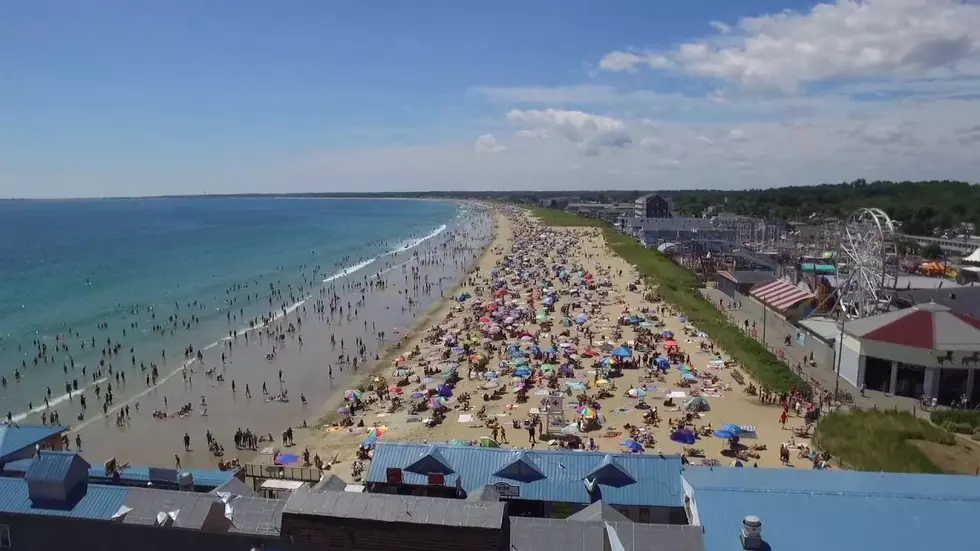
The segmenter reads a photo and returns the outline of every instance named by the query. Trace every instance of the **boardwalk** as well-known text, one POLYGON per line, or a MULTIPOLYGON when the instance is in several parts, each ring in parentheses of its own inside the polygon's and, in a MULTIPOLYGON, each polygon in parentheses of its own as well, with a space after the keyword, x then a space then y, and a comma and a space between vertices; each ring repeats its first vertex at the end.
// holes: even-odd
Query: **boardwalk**
MULTIPOLYGON (((776 356, 785 361, 794 369, 800 364, 805 378, 823 389, 833 391, 838 378, 836 377, 833 352, 826 344, 811 338, 802 346, 796 343, 794 338, 798 329, 772 310, 763 307, 761 303, 746 296, 739 295, 736 299, 742 306, 738 309, 729 309, 728 306, 732 299, 715 288, 706 288, 701 290, 703 296, 718 308, 721 299, 725 306, 723 311, 735 325, 743 329, 747 320, 751 329, 753 322, 757 330, 753 333, 758 340, 763 341, 763 325, 765 329, 765 344, 776 356), (809 366, 803 359, 812 352, 817 366, 809 366), (791 346, 785 346, 785 338, 788 334, 791 338, 791 346)), ((839 379, 839 389, 853 395, 855 405, 861 408, 902 409, 923 413, 914 399, 892 396, 881 392, 868 390, 863 398, 856 388, 844 379, 839 379)))

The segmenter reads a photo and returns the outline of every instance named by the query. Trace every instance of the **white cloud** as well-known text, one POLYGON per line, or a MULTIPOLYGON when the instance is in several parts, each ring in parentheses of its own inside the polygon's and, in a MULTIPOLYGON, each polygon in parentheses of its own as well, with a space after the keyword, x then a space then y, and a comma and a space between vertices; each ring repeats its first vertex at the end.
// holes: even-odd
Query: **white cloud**
POLYGON ((492 134, 487 133, 479 136, 476 140, 474 146, 475 151, 479 153, 497 153, 505 151, 507 148, 499 143, 492 134))
POLYGON ((519 138, 544 139, 550 137, 550 133, 547 129, 541 128, 536 128, 534 129, 525 129, 519 130, 515 132, 515 136, 519 138))
POLYGON ((606 116, 587 113, 582 111, 564 110, 550 108, 543 110, 510 110, 505 117, 510 122, 528 127, 529 134, 538 137, 556 134, 579 146, 581 154, 588 156, 596 156, 605 148, 623 148, 632 144, 632 138, 626 130, 626 124, 621 120, 606 116))
POLYGON ((658 150, 664 148, 665 144, 662 140, 652 136, 646 136, 640 140, 640 145, 645 148, 653 150, 658 150))
POLYGON ((858 78, 921 78, 925 76, 980 75, 980 4, 958 0, 838 0, 833 3, 816 4, 809 12, 787 11, 777 14, 743 18, 730 30, 715 24, 718 35, 682 44, 665 52, 612 52, 603 57, 598 67, 610 71, 634 71, 641 67, 662 68, 670 67, 693 76, 714 78, 742 86, 792 91, 807 83, 858 78))
POLYGON ((728 133, 728 139, 735 142, 746 141, 748 137, 745 132, 745 131, 740 128, 732 128, 728 133))

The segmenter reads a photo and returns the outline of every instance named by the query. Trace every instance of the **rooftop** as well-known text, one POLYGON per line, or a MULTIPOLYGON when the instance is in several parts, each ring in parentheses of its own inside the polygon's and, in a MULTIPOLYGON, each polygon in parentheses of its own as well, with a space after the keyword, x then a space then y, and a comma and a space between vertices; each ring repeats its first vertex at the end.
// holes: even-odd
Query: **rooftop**
POLYGON ((123 504, 130 509, 123 520, 123 524, 151 525, 155 524, 159 513, 177 512, 173 526, 180 528, 195 529, 205 529, 214 522, 213 516, 216 512, 229 521, 228 532, 266 536, 278 536, 285 501, 265 498, 244 496, 232 500, 230 508, 231 518, 227 519, 225 505, 215 493, 208 494, 163 490, 147 488, 123 488, 126 494, 123 504))
POLYGON ((956 313, 965 315, 980 319, 980 286, 967 286, 969 287, 934 289, 921 289, 901 290, 895 294, 898 301, 903 301, 913 304, 919 304, 933 302, 944 305, 956 313))
POLYGON ((32 425, 0 424, 0 463, 4 462, 5 458, 45 441, 68 430, 67 427, 55 425, 32 425))
POLYGON ((581 521, 526 517, 510 517, 510 551, 592 551, 613 548, 605 544, 609 535, 606 527, 611 526, 625 551, 700 551, 704 549, 702 532, 699 527, 680 525, 663 525, 622 522, 581 521))
POLYGON ((10 478, 0 478, 0 513, 32 515, 60 516, 83 519, 102 520, 109 520, 123 504, 129 489, 126 488, 90 485, 83 497, 57 508, 43 507, 35 507, 29 496, 28 482, 24 479, 10 478))
POLYGON ((774 272, 761 270, 739 270, 734 272, 726 271, 719 271, 718 275, 736 283, 749 284, 756 284, 771 281, 778 278, 774 272))
POLYGON ((762 537, 772 551, 824 551, 831 540, 834 548, 841 551, 876 549, 904 550, 958 547, 975 537, 972 521, 980 504, 980 478, 969 476, 900 474, 782 469, 692 468, 685 469, 683 476, 693 489, 693 499, 698 523, 704 527, 705 549, 709 551, 737 551, 741 549, 738 535, 744 516, 755 515, 762 520, 762 537), (902 526, 900 530, 885 527, 902 526))
POLYGON ((845 330, 848 334, 867 340, 890 344, 929 350, 973 351, 980 349, 980 319, 953 312, 950 308, 936 303, 923 303, 911 307, 847 322, 845 330))
POLYGON ((283 514, 312 515, 360 520, 492 529, 499 529, 505 521, 506 507, 505 503, 463 501, 452 499, 383 494, 375 494, 340 492, 319 492, 304 488, 292 492, 286 502, 283 514))
MULTIPOLYGON (((183 469, 179 470, 154 468, 143 466, 132 466, 119 469, 120 483, 124 484, 144 486, 150 482, 167 487, 176 487, 179 474, 187 473, 191 474, 195 486, 211 489, 219 487, 229 482, 236 477, 237 469, 225 471, 215 470, 205 470, 183 469)), ((98 483, 110 483, 111 477, 107 476, 103 464, 89 468, 89 480, 98 483)))
POLYGON ((571 503, 593 503, 585 481, 591 475, 602 500, 612 505, 682 507, 683 495, 679 477, 681 462, 679 457, 641 454, 614 454, 562 451, 516 451, 503 449, 468 447, 436 446, 385 442, 377 444, 365 483, 386 483, 388 468, 401 468, 403 484, 424 486, 428 484, 427 476, 406 470, 435 448, 452 472, 445 474, 445 485, 452 487, 458 484, 468 493, 480 490, 485 485, 504 484, 521 499, 571 503), (521 466, 514 465, 516 460, 521 466))

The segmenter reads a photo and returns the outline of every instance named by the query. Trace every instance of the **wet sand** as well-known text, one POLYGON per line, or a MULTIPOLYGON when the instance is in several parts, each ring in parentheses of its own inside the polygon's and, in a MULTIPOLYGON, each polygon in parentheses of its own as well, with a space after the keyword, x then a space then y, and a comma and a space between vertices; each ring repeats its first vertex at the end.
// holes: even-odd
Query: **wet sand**
MULTIPOLYGON (((718 376, 718 384, 697 383, 694 388, 680 388, 681 373, 675 365, 662 380, 649 385, 645 403, 658 409, 661 420, 653 425, 643 424, 644 409, 637 408, 638 400, 625 395, 629 388, 641 386, 642 369, 627 369, 608 387, 613 397, 598 399, 606 424, 600 429, 580 434, 586 444, 591 438, 601 451, 623 451, 620 443, 629 438, 626 424, 642 427, 656 442, 645 447, 645 453, 682 454, 687 447, 703 449, 704 458, 691 458, 693 464, 709 458, 727 466, 732 460, 721 453, 729 446, 727 440, 710 436, 701 437, 690 446, 671 441, 668 420, 683 417, 683 399, 674 407, 665 406, 664 399, 669 392, 698 390, 712 406, 694 421, 696 429, 720 429, 725 423, 756 426, 756 438, 742 440, 746 446, 766 446, 749 458, 746 465, 780 466, 779 444, 809 445, 808 438, 794 438, 792 429, 805 423, 791 411, 785 427, 779 423, 781 408, 764 404, 744 391, 751 381, 743 369, 744 385, 735 381, 731 369, 711 367, 708 363, 731 360, 723 351, 702 351, 701 344, 711 347, 710 337, 685 337, 685 325, 681 319, 682 313, 661 302, 650 303, 643 296, 652 290, 641 283, 632 292, 628 286, 639 281, 637 271, 607 247, 601 233, 593 228, 545 228, 527 214, 505 207, 496 214, 497 231, 493 242, 479 262, 480 272, 457 290, 472 293, 475 301, 492 302, 490 275, 517 242, 522 254, 529 254, 549 266, 558 262, 553 245, 560 242, 572 242, 565 264, 583 266, 611 281, 607 296, 593 303, 599 310, 590 316, 586 326, 593 333, 596 346, 603 342, 627 343, 634 338, 634 329, 617 324, 624 311, 637 312, 644 308, 658 314, 664 326, 656 330, 675 333, 682 352, 691 354, 690 366, 701 372, 718 376), (617 327, 623 330, 623 338, 613 340, 613 332, 617 327)), ((503 426, 507 437, 499 438, 502 447, 533 448, 526 431, 512 428, 512 421, 527 419, 540 404, 544 386, 539 380, 526 403, 516 402, 509 376, 501 379, 507 391, 500 400, 483 401, 485 379, 475 376, 469 378, 467 361, 460 358, 460 380, 453 390, 455 396, 468 392, 472 397, 472 409, 464 411, 454 397, 448 405, 451 409, 443 423, 430 428, 418 421, 432 413, 409 415, 405 408, 386 414, 387 402, 371 405, 354 417, 365 426, 348 428, 327 426, 305 433, 291 453, 301 454, 305 447, 326 461, 337 458, 332 470, 348 480, 359 447, 370 427, 382 427, 382 440, 445 442, 454 441, 475 442, 492 431, 476 417, 476 411, 485 405, 489 415, 503 426)), ((446 345, 424 339, 435 326, 463 335, 482 335, 469 304, 463 309, 455 302, 448 302, 433 314, 430 326, 421 328, 392 354, 407 355, 417 345, 421 353, 402 366, 420 375, 420 359, 437 366, 446 362, 441 355, 446 345), (462 320, 469 315, 470 324, 462 320)), ((589 386, 589 395, 596 395, 594 361, 584 357, 575 368, 575 380, 589 386)), ((499 341, 476 346, 474 350, 488 355, 491 370, 503 359, 499 341)), ((538 335, 544 348, 552 337, 533 321, 521 322, 520 331, 538 335)), ((574 397, 565 397, 566 419, 570 422, 577 420, 574 397)), ((392 363, 379 366, 378 374, 392 384, 392 363)), ((413 391, 424 390, 413 375, 411 386, 404 387, 403 401, 413 391)), ((792 450, 790 465, 808 467, 810 463, 792 450)), ((583 338, 583 327, 571 327, 571 338, 583 338)), ((559 284, 560 305, 569 299, 559 284)), ((521 286, 523 292, 533 293, 533 285, 521 286)), ((509 338, 503 345, 521 343, 517 338, 509 338)))
POLYGON ((178 368, 177 360, 171 360, 159 370, 167 378, 148 388, 137 372, 128 374, 126 386, 117 390, 127 401, 118 401, 103 417, 99 400, 90 395, 87 419, 80 421, 66 418, 69 411, 77 410, 77 400, 62 413, 61 423, 72 425, 72 448, 75 434, 81 434, 83 451, 93 464, 113 456, 121 463, 173 466, 177 456, 183 468, 213 468, 219 459, 208 449, 205 435, 209 431, 224 448, 224 461, 236 458, 244 462, 255 458, 256 451, 234 449, 233 436, 238 427, 260 435, 271 434, 279 447, 282 431, 293 426, 295 440, 303 439, 303 422, 313 427, 343 391, 372 368, 376 356, 381 357, 441 299, 440 292, 447 296, 462 272, 475 261, 490 237, 490 217, 480 214, 464 225, 406 252, 390 255, 382 263, 325 285, 324 301, 335 291, 345 311, 343 316, 336 312, 319 315, 314 306, 319 294, 275 323, 287 337, 278 343, 275 360, 266 359, 273 345, 257 331, 250 332, 247 345, 244 335, 203 351, 204 362, 192 362, 184 372, 178 368), (354 306, 363 294, 350 283, 365 282, 380 272, 388 287, 364 292, 364 304, 347 320, 348 300, 354 306), (355 338, 363 339, 364 353, 355 372, 352 365, 338 360, 343 338, 345 355, 356 356, 355 338), (287 390, 289 401, 268 401, 261 389, 264 382, 271 396, 287 390), (420 282, 428 277, 429 294, 414 286, 411 270, 415 266, 420 282), (117 426, 116 411, 128 405, 130 416, 123 425, 117 426), (188 416, 172 416, 187 402, 193 406, 188 416), (154 409, 168 413, 166 420, 153 418, 154 409), (184 451, 183 434, 190 435, 190 450, 184 451), (230 341, 225 364, 221 363, 221 351, 230 341), (385 340, 377 338, 378 331, 386 331, 385 340), (203 416, 202 395, 206 403, 207 416, 203 416), (246 384, 250 386, 251 398, 246 397, 246 384), (335 345, 330 342, 331 333, 338 339, 335 345), (209 377, 205 372, 214 367, 215 373, 209 377), (416 303, 407 308, 408 296, 416 303), (297 331, 285 331, 291 323, 297 331), (230 389, 234 379, 237 391, 230 389), (308 401, 302 405, 301 393, 308 401), (332 366, 333 378, 327 375, 332 366))

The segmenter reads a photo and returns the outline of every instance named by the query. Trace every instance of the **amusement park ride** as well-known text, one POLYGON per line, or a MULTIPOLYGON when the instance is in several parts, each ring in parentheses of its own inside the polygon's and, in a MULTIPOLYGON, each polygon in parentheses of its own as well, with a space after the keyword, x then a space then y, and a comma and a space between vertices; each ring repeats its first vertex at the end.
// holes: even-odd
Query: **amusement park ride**
POLYGON ((843 224, 838 234, 836 258, 837 278, 835 290, 821 296, 821 302, 811 315, 821 312, 836 312, 841 322, 875 315, 887 311, 893 300, 898 280, 898 271, 896 233, 894 223, 885 212, 877 208, 859 208, 853 212, 843 224))

